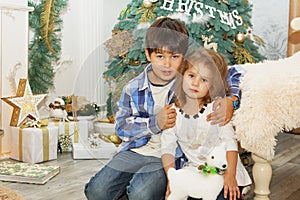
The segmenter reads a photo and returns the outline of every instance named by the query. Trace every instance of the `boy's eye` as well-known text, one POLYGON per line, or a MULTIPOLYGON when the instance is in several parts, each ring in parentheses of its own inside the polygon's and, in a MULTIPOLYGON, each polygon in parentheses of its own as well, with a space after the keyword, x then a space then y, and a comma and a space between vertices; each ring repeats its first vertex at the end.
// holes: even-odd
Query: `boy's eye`
POLYGON ((204 78, 202 78, 202 82, 207 82, 208 80, 204 78))

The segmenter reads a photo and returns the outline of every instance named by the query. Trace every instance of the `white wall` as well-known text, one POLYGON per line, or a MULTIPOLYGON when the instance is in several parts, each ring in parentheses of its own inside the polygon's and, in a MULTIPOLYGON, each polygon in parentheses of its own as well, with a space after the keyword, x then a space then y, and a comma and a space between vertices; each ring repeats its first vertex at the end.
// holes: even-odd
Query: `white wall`
MULTIPOLYGON (((15 95, 20 78, 26 78, 28 69, 27 65, 28 61, 28 55, 27 51, 28 45, 28 11, 32 9, 27 7, 27 0, 20 0, 13 2, 6 0, 0 0, 0 97, 10 97, 15 95)), ((10 128, 10 124, 13 108, 13 107, 2 101, 0 103, 0 128, 4 130, 4 137, 0 136, 0 159, 1 157, 1 153, 5 153, 9 152, 11 147, 10 143, 11 139, 10 128)))
POLYGON ((253 22, 253 33, 261 37, 265 41, 266 45, 260 47, 259 49, 261 54, 265 55, 269 60, 277 60, 281 58, 286 58, 287 46, 288 31, 289 11, 289 0, 272 0, 272 4, 270 1, 254 0, 249 0, 253 5, 252 24, 253 22))
POLYGON ((105 70, 105 62, 108 58, 107 54, 103 47, 104 42, 111 37, 111 32, 114 26, 117 22, 117 19, 121 10, 126 7, 130 0, 116 0, 112 1, 108 0, 68 0, 68 7, 62 15, 63 20, 62 43, 62 61, 72 60, 71 63, 66 62, 58 70, 55 77, 55 90, 53 95, 58 96, 76 94, 74 95, 86 96, 88 100, 96 102, 104 105, 107 97, 107 85, 103 82, 102 74, 105 70))

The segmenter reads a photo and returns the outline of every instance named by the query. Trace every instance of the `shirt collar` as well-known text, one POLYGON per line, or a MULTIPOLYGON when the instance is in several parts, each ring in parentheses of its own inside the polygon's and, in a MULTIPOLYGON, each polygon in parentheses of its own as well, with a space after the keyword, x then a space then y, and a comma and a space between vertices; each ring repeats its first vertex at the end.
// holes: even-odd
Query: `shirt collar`
POLYGON ((149 84, 150 84, 147 73, 152 70, 152 66, 151 63, 149 63, 144 70, 141 78, 143 78, 141 79, 145 81, 140 81, 139 84, 140 84, 139 86, 139 90, 144 90, 151 87, 150 86, 149 84))

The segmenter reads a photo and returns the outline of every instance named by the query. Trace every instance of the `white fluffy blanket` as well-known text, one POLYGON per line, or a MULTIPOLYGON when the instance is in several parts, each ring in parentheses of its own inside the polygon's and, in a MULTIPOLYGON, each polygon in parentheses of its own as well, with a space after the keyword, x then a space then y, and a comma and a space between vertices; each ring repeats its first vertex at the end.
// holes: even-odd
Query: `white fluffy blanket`
POLYGON ((274 151, 276 143, 276 137, 279 132, 283 130, 290 130, 294 128, 300 127, 300 51, 291 57, 276 61, 267 61, 262 63, 241 65, 247 71, 241 79, 242 98, 240 108, 235 113, 233 119, 233 123, 236 127, 236 134, 237 138, 241 143, 242 147, 255 154, 268 160, 272 160, 274 156, 274 151))

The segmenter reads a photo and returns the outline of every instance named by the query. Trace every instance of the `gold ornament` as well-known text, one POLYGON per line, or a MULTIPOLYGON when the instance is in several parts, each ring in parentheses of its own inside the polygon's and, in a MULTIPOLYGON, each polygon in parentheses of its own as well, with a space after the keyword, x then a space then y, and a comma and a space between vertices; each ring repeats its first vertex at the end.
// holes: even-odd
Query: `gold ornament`
POLYGON ((122 141, 117 134, 112 134, 114 135, 110 135, 109 138, 110 141, 115 144, 120 144, 122 141))
POLYGON ((150 8, 152 6, 152 2, 149 0, 143 0, 143 6, 147 8, 150 8))
POLYGON ((17 91, 16 96, 12 97, 8 97, 2 98, 1 99, 13 107, 13 111, 11 119, 10 126, 20 126, 21 123, 27 118, 33 119, 35 120, 39 120, 39 115, 37 105, 43 100, 47 94, 35 95, 33 95, 27 79, 20 79, 17 91))
POLYGON ((243 43, 244 42, 246 38, 245 34, 241 33, 238 33, 235 37, 236 41, 239 43, 243 43))
POLYGON ((129 65, 134 66, 139 66, 140 65, 140 61, 138 60, 130 60, 128 63, 129 65))
POLYGON ((107 142, 114 143, 112 144, 118 145, 122 143, 122 141, 116 133, 115 133, 111 135, 105 135, 99 134, 99 138, 107 142))
POLYGON ((141 14, 141 16, 139 20, 140 23, 146 23, 146 24, 152 21, 157 18, 156 13, 155 15, 154 10, 157 6, 157 4, 154 4, 154 6, 150 0, 146 0, 146 1, 144 0, 143 6, 139 8, 136 12, 136 14, 141 14))

